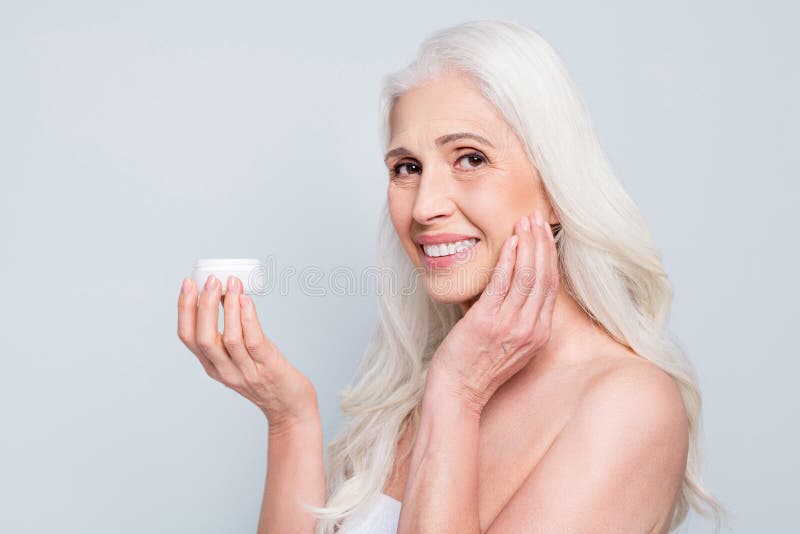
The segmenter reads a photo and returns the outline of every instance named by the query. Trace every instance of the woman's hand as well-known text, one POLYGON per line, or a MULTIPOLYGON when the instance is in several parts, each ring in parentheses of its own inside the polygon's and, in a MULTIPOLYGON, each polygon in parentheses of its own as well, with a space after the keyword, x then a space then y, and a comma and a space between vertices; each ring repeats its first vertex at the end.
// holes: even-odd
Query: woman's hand
POLYGON ((434 380, 443 380, 452 391, 479 413, 497 389, 528 363, 538 349, 549 341, 552 315, 558 292, 559 277, 557 256, 553 233, 538 211, 534 217, 525 216, 514 225, 514 234, 504 244, 491 278, 483 293, 445 338, 433 357, 429 375, 434 380))
POLYGON ((178 302, 178 337, 197 357, 208 375, 255 403, 267 417, 271 431, 278 431, 319 419, 316 392, 310 380, 289 363, 274 344, 263 334, 252 299, 242 293, 242 282, 236 277, 229 277, 226 296, 223 300, 224 328, 222 335, 218 330, 218 314, 221 295, 221 282, 210 274, 198 301, 196 285, 189 277, 184 280, 178 302))

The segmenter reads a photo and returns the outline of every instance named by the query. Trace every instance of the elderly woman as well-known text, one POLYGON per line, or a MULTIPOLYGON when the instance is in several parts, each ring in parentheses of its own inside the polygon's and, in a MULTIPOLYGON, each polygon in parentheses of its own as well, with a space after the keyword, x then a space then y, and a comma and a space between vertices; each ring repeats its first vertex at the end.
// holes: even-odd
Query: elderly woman
POLYGON ((697 444, 701 399, 688 362, 665 326, 673 292, 641 213, 620 185, 593 132, 587 112, 557 53, 534 31, 514 23, 492 20, 468 22, 436 33, 422 44, 416 60, 386 80, 380 106, 388 181, 387 206, 379 235, 379 260, 404 283, 421 279, 415 291, 382 291, 378 326, 361 364, 357 383, 344 392, 342 406, 350 424, 329 446, 324 469, 321 424, 314 387, 263 334, 254 306, 237 278, 227 280, 223 333, 216 330, 222 282, 210 277, 201 293, 188 278, 179 297, 179 337, 197 356, 208 374, 260 406, 269 424, 268 470, 258 532, 423 533, 663 533, 678 527, 691 506, 718 518, 722 508, 700 482, 697 444))

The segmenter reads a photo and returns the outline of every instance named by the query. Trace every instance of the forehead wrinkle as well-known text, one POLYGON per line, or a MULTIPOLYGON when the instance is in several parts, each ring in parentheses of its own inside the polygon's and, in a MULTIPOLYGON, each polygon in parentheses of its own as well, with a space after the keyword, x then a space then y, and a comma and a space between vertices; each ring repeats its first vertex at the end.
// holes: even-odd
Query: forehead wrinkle
MULTIPOLYGON (((468 132, 457 132, 440 136, 435 141, 436 145, 441 146, 462 139, 473 139, 494 149, 495 147, 489 140, 479 135, 468 132)), ((408 155, 412 154, 409 150, 403 147, 399 147, 388 151, 384 159, 386 162, 390 157, 398 155, 408 155)))
MULTIPOLYGON (((450 122, 473 123, 469 125, 463 124, 459 125, 455 124, 447 128, 452 133, 446 133, 441 135, 434 140, 436 146, 442 146, 448 143, 462 139, 472 139, 488 146, 494 149, 494 144, 488 139, 489 135, 483 133, 485 129, 480 126, 487 121, 468 119, 462 119, 437 118, 435 119, 429 119, 427 128, 429 128, 431 123, 438 122, 442 122, 446 123, 450 122), (468 130, 476 130, 481 133, 477 133, 468 130)), ((393 156, 408 156, 412 154, 410 150, 401 146, 389 150, 384 157, 384 162, 393 156)), ((409 128, 403 128, 401 132, 409 131, 409 128)), ((398 136, 393 135, 392 139, 398 136)))
POLYGON ((487 139, 480 135, 469 132, 455 132, 457 133, 446 134, 437 138, 435 142, 439 146, 464 138, 474 139, 493 148, 495 148, 493 144, 487 139))
MULTIPOLYGON (((473 139, 494 149, 499 149, 487 138, 492 137, 487 134, 483 135, 464 130, 464 128, 459 126, 454 126, 455 132, 444 134, 436 138, 435 142, 437 146, 442 146, 450 142, 465 138, 469 139, 473 139)), ((384 158, 385 163, 392 157, 397 156, 412 156, 413 152, 405 147, 401 146, 392 149, 387 152, 384 158)), ((507 126, 500 135, 500 139, 505 141, 502 148, 507 148, 509 131, 507 126)), ((483 129, 479 126, 482 121, 463 119, 459 119, 460 122, 473 122, 477 126, 477 130, 483 133, 483 129)), ((431 119, 431 121, 447 121, 450 119, 431 119)))

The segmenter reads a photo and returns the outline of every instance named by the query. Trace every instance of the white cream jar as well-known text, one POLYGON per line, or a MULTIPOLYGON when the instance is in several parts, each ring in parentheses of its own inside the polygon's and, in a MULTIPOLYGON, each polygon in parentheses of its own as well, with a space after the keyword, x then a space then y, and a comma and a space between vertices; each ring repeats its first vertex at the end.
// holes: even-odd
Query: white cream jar
POLYGON ((228 276, 235 276, 241 280, 244 294, 253 295, 260 295, 265 293, 266 268, 264 262, 257 259, 198 259, 195 263, 191 278, 195 281, 199 291, 203 288, 209 275, 213 274, 221 283, 223 296, 226 292, 228 276))

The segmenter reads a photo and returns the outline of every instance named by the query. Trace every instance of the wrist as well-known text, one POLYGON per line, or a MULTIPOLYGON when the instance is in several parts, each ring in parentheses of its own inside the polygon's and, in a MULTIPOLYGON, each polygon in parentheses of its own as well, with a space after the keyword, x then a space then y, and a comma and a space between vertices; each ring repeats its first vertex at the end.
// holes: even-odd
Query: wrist
POLYGON ((301 433, 306 433, 321 429, 321 418, 315 394, 300 406, 295 406, 292 410, 283 409, 279 411, 274 411, 262 410, 267 420, 270 435, 275 435, 301 433))
POLYGON ((302 416, 293 416, 281 417, 267 416, 268 428, 268 433, 271 438, 294 436, 302 436, 315 435, 321 432, 322 425, 319 413, 314 414, 309 414, 302 416))
POLYGON ((289 432, 296 428, 303 429, 321 426, 321 421, 316 390, 308 379, 301 375, 299 376, 289 376, 276 381, 278 393, 272 396, 272 402, 261 405, 262 413, 266 416, 271 433, 289 432))
POLYGON ((480 388, 466 380, 458 374, 444 367, 431 362, 427 376, 423 402, 431 403, 439 406, 444 405, 449 406, 462 413, 479 418, 491 395, 485 388, 480 388))

